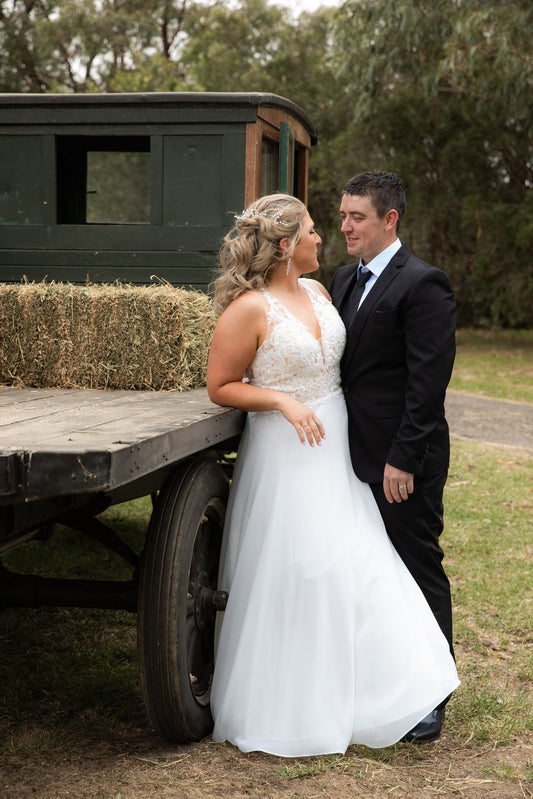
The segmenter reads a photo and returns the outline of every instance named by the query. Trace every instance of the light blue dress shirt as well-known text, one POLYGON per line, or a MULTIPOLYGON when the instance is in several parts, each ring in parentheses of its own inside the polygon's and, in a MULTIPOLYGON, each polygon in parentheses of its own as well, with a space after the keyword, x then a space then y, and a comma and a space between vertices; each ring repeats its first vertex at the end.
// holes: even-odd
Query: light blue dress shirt
POLYGON ((364 271, 368 270, 372 272, 372 276, 367 281, 358 308, 360 306, 394 255, 402 246, 402 242, 397 238, 394 242, 382 251, 364 266, 360 260, 357 270, 363 269, 364 271))

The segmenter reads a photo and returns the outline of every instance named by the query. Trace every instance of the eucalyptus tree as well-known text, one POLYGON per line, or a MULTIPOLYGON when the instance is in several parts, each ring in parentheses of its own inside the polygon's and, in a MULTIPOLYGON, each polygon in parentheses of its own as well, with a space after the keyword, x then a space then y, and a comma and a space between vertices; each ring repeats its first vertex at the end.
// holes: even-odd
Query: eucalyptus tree
POLYGON ((184 36, 185 21, 188 13, 188 0, 80 0, 0 0, 0 90, 7 91, 61 92, 110 91, 120 75, 142 69, 148 74, 138 83, 148 83, 152 89, 171 88, 181 79, 175 68, 184 36))
POLYGON ((533 28, 533 5, 527 0, 489 2, 479 0, 362 0, 348 2, 341 7, 335 34, 336 69, 343 86, 343 102, 352 109, 349 125, 335 137, 334 149, 350 151, 351 171, 373 167, 397 170, 406 183, 408 202, 405 235, 417 252, 450 272, 457 291, 462 321, 530 326, 533 322, 531 303, 533 288, 533 265, 529 256, 533 242, 533 133, 531 103, 533 84, 533 63, 530 39, 533 28))
POLYGON ((337 221, 338 200, 345 180, 359 170, 373 168, 393 169, 402 176, 408 192, 408 213, 402 236, 421 256, 449 270, 457 292, 462 321, 532 326, 533 263, 530 257, 533 240, 533 127, 531 123, 533 3, 527 0, 339 0, 339 6, 298 15, 265 0, 0 0, 0 91, 258 91, 279 93, 301 104, 319 128, 319 142, 311 156, 309 205, 324 238, 323 281, 346 256, 337 221))

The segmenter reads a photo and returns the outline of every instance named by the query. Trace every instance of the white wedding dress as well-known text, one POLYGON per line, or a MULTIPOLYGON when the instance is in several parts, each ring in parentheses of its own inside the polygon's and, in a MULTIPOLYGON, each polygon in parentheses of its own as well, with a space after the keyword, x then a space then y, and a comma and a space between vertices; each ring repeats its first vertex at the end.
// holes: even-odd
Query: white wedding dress
POLYGON ((348 447, 346 408, 340 386, 339 365, 345 342, 345 327, 330 302, 304 281, 321 328, 322 338, 316 341, 310 330, 267 291, 263 291, 269 334, 253 360, 248 377, 252 384, 289 393, 313 409, 325 427, 326 437, 320 446, 302 445, 293 426, 278 412, 249 413, 239 448, 226 519, 218 587, 230 592, 227 609, 221 614, 211 701, 215 741, 229 740, 243 751, 259 750, 281 756, 300 756, 344 752, 351 743, 381 748, 396 742, 459 685, 456 669, 447 644, 424 597, 389 540, 369 486, 360 482, 353 472, 348 447))

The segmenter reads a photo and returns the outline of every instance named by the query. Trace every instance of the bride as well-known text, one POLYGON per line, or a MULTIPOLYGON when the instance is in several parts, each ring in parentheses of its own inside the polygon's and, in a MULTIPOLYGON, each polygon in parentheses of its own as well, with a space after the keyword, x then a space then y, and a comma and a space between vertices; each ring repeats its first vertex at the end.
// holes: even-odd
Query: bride
POLYGON ((221 253, 222 273, 215 283, 215 305, 221 313, 212 341, 206 385, 212 402, 249 411, 239 449, 226 517, 218 586, 230 594, 219 628, 211 700, 215 741, 230 741, 244 751, 258 750, 286 757, 344 752, 353 743, 382 748, 398 741, 458 686, 457 671, 447 643, 424 597, 391 544, 370 489, 354 475, 349 454, 346 411, 338 370, 345 342, 345 328, 322 284, 302 276, 318 270, 317 250, 321 240, 304 205, 294 197, 278 194, 260 198, 238 217, 221 253))

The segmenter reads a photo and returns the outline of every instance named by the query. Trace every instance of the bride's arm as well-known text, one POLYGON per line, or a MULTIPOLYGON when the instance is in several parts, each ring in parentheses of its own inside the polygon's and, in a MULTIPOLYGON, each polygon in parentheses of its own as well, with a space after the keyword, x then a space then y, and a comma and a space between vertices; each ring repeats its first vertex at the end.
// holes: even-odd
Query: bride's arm
POLYGON ((245 372, 255 355, 266 334, 266 319, 260 295, 250 292, 246 292, 233 301, 225 310, 218 321, 212 340, 207 372, 207 388, 210 399, 219 405, 234 407, 247 411, 280 411, 295 428, 302 443, 306 441, 320 443, 324 435, 321 423, 315 416, 312 410, 283 392, 258 387, 242 381, 245 372))

